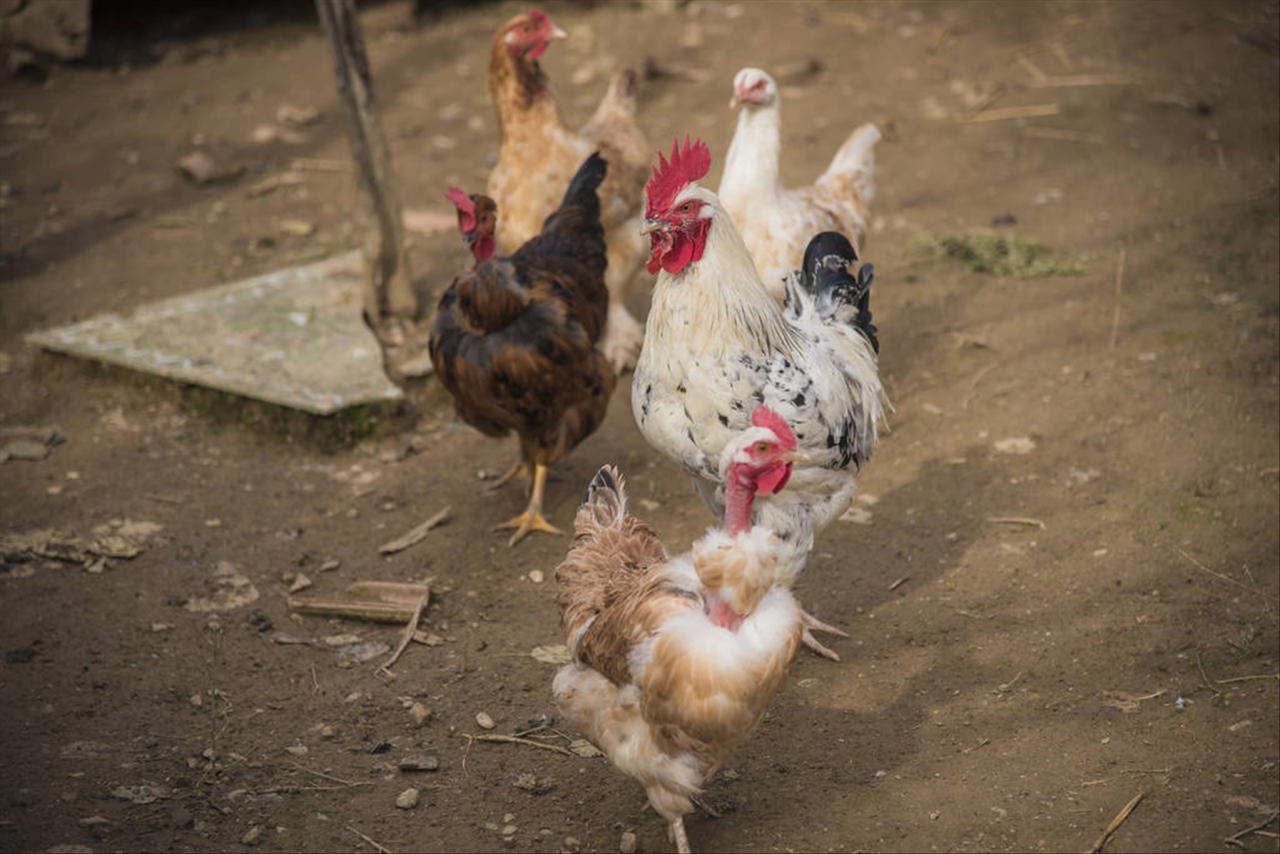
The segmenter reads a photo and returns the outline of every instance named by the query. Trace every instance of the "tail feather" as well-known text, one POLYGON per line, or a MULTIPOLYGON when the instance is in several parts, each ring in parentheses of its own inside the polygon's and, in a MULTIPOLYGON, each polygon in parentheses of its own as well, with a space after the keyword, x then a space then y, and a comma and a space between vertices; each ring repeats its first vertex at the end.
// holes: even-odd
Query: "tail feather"
POLYGON ((882 137, 880 130, 873 124, 868 123, 860 126, 854 131, 837 152, 829 166, 816 183, 820 186, 827 184, 837 184, 852 177, 854 189, 863 203, 869 203, 874 197, 875 192, 874 171, 875 167, 874 146, 882 137))
POLYGON ((578 511, 575 526, 580 530, 585 526, 621 528, 627 511, 625 479, 615 466, 604 465, 597 473, 590 483, 584 500, 578 511))
POLYGON ((593 218, 599 218, 599 203, 596 191, 606 176, 608 164, 596 151, 585 160, 571 180, 559 208, 574 206, 582 207, 590 211, 593 218))
POLYGON ((872 264, 863 264, 855 274, 850 273, 849 267, 859 259, 848 239, 836 232, 824 232, 814 237, 806 249, 799 284, 813 300, 817 314, 828 321, 833 319, 859 329, 878 354, 877 329, 873 323, 869 303, 870 289, 875 275, 872 264))

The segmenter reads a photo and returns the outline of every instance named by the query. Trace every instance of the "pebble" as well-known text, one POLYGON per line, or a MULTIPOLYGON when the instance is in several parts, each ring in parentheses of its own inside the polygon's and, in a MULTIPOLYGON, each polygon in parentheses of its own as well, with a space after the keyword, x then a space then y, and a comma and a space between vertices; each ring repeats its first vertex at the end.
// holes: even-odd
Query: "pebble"
POLYGON ((411 720, 415 727, 421 727, 431 716, 431 711, 420 703, 416 702, 410 707, 408 712, 411 720))
POLYGON ((308 752, 308 748, 302 745, 294 745, 284 748, 287 752, 295 756, 306 756, 308 752))
POLYGON ((506 837, 514 836, 518 831, 518 827, 513 824, 506 824, 502 830, 502 835, 506 837))
POLYGON ((259 843, 262 832, 261 826, 254 825, 241 838, 241 844, 248 846, 254 846, 259 843))
POLYGON ((576 850, 581 847, 581 841, 575 837, 569 836, 564 838, 564 845, 567 849, 576 850))
POLYGON ((488 730, 494 729, 496 725, 491 716, 487 713, 482 711, 477 714, 475 718, 476 723, 481 729, 488 730))
POLYGON ((403 771, 437 771, 441 765, 438 753, 433 750, 422 753, 410 755, 402 759, 399 764, 399 768, 403 771))
POLYGON ((198 692, 191 694, 189 701, 190 705, 195 708, 200 708, 203 704, 202 695, 198 692))
POLYGON ((619 850, 620 854, 634 854, 637 849, 637 836, 632 832, 624 832, 621 836, 619 844, 619 850))
POLYGON ((528 576, 529 580, 535 584, 539 584, 543 582, 545 577, 542 571, 537 569, 529 571, 528 576))
POLYGON ((419 802, 420 793, 417 788, 408 788, 396 798, 396 804, 397 808, 408 810, 416 807, 419 802))
POLYGON ((336 731, 330 724, 323 724, 318 728, 319 735, 322 739, 329 740, 336 737, 336 731))

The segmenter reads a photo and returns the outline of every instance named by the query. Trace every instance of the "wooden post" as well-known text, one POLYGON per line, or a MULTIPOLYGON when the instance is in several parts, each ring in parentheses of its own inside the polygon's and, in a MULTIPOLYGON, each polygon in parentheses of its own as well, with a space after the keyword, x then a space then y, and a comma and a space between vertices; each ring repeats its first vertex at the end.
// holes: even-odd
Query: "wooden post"
POLYGON ((353 0, 314 0, 330 45, 339 95, 348 117, 348 134, 360 186, 378 226, 364 247, 364 284, 363 303, 365 319, 382 346, 384 367, 390 379, 406 390, 410 379, 427 375, 433 370, 427 352, 430 319, 422 317, 422 306, 411 280, 404 246, 401 210, 393 176, 390 154, 377 112, 366 50, 353 0))

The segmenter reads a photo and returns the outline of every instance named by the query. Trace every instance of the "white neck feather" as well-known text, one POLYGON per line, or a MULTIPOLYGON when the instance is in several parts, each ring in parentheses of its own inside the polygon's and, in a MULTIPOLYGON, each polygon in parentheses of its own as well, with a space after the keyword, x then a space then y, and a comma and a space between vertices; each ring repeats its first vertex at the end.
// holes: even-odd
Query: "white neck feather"
MULTIPOLYGON (((749 338, 756 351, 794 353, 799 346, 797 337, 761 280, 742 238, 716 195, 707 189, 694 185, 680 195, 679 200, 698 199, 710 205, 713 210, 702 258, 675 274, 660 271, 653 293, 653 304, 649 313, 646 335, 655 336, 655 345, 670 335, 688 343, 691 328, 700 344, 696 349, 703 352, 718 351, 749 338)), ((661 352, 661 345, 644 349, 650 353, 661 352)))
POLYGON ((761 106, 744 105, 740 112, 736 130, 727 155, 719 193, 726 206, 736 209, 750 200, 775 195, 782 191, 779 172, 780 142, 780 102, 776 97, 772 104, 761 106))

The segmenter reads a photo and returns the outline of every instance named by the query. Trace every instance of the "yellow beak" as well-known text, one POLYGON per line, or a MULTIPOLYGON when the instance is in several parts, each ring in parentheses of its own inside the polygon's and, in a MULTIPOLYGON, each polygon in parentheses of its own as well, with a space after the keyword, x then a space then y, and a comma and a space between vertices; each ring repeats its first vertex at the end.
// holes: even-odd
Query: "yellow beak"
POLYGON ((661 229, 665 223, 661 219, 651 218, 646 218, 643 223, 640 233, 643 235, 647 235, 653 231, 661 229))
POLYGON ((553 28, 549 35, 550 38, 555 39, 563 39, 567 38, 567 33, 557 26, 553 25, 553 28))
POLYGON ((795 462, 807 462, 812 458, 807 453, 797 448, 783 455, 781 459, 786 462, 794 463, 795 462))
POLYGON ((731 98, 729 105, 729 109, 734 110, 742 103, 742 99, 736 91, 731 98))

